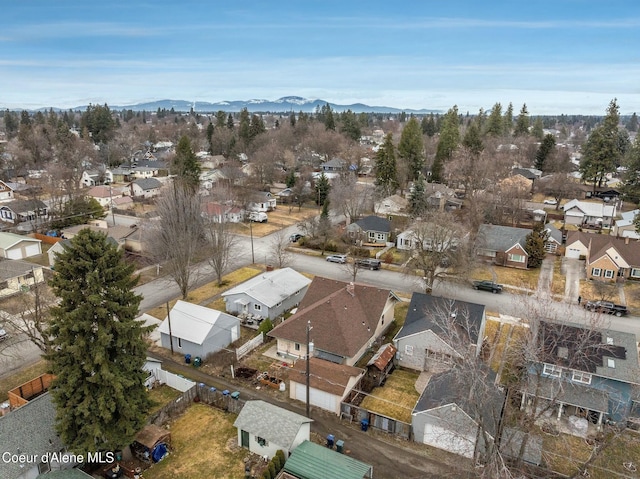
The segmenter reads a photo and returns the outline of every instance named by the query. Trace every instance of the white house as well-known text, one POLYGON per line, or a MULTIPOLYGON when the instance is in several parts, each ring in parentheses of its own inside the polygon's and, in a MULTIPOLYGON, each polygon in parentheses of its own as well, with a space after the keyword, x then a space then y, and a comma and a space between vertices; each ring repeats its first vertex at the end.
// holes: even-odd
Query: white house
POLYGON ((248 449, 253 453, 265 457, 272 458, 278 450, 283 450, 286 459, 298 445, 310 438, 310 425, 313 420, 261 400, 252 400, 246 402, 233 425, 237 428, 238 440, 238 445, 248 449))
POLYGON ((613 219, 616 214, 616 205, 603 202, 590 202, 574 199, 563 205, 565 223, 575 225, 589 227, 600 227, 609 228, 613 226, 613 219))
POLYGON ((155 178, 141 178, 143 179, 138 179, 130 183, 130 188, 131 196, 135 197, 148 198, 152 198, 159 195, 162 184, 160 181, 155 178))
POLYGON ((14 190, 6 183, 2 181, 0 181, 0 202, 6 201, 10 201, 14 199, 14 190))
POLYGON ((4 232, 0 232, 0 256, 9 259, 23 259, 42 254, 41 240, 25 236, 4 232))
POLYGON ((277 205, 277 201, 276 197, 269 192, 255 192, 254 195, 253 201, 250 202, 247 208, 249 211, 262 212, 268 212, 276 209, 277 205))
POLYGON ((222 293, 226 306, 226 311, 233 314, 249 313, 273 319, 290 309, 298 305, 305 295, 312 280, 290 268, 283 268, 272 271, 261 273, 257 276, 248 280, 241 284, 222 293))
POLYGON ((640 213, 640 209, 634 209, 634 210, 621 213, 621 219, 616 221, 612 232, 615 236, 633 239, 640 239, 640 234, 636 229, 634 222, 638 214, 640 213))
POLYGON ((189 354, 203 358, 226 347, 240 337, 240 322, 238 318, 216 310, 179 300, 174 306, 167 317, 159 327, 162 347, 169 349, 173 342, 173 351, 183 354, 189 354))

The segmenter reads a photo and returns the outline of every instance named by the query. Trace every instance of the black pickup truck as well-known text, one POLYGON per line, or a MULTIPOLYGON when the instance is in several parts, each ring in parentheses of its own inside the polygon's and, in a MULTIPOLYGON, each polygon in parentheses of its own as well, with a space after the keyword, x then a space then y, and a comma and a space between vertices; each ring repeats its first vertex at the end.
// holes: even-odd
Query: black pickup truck
POLYGON ((628 314, 628 310, 626 306, 616 304, 611 302, 605 301, 588 301, 584 304, 584 308, 590 311, 614 315, 619 317, 624 316, 628 314))
POLYGON ((492 281, 486 280, 476 280, 478 281, 473 281, 472 285, 474 289, 479 290, 489 291, 495 294, 501 292, 503 288, 503 286, 492 281))

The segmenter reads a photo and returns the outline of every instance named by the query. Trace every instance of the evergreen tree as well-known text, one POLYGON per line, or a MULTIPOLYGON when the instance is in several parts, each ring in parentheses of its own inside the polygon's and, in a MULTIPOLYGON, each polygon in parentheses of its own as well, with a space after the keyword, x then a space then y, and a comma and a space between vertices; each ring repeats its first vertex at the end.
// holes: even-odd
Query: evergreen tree
POLYGON ((292 168, 288 173, 285 182, 287 188, 293 188, 296 182, 296 178, 294 169, 292 168))
POLYGON ((71 226, 85 224, 92 219, 100 219, 106 216, 105 210, 95 198, 82 196, 72 198, 64 204, 63 210, 59 212, 59 219, 54 220, 51 225, 53 229, 62 229, 71 226))
POLYGON ((376 154, 375 167, 376 177, 375 184, 382 192, 386 196, 394 194, 398 186, 397 174, 396 155, 391 132, 386 136, 383 144, 376 154))
POLYGON ((545 247, 545 242, 547 241, 549 234, 545 229, 543 223, 539 221, 533 228, 532 232, 526 237, 525 244, 525 251, 529 254, 528 258, 527 267, 532 268, 536 268, 540 267, 546 254, 545 247))
POLYGON ((529 134, 529 130, 530 122, 529 115, 526 104, 523 104, 517 119, 515 128, 514 133, 515 136, 525 136, 529 134))
POLYGON ((405 162, 411 174, 409 180, 416 180, 424 168, 425 159, 424 154, 424 145, 422 133, 420 125, 415 117, 411 117, 403 129, 398 147, 398 157, 405 162))
POLYGON ((480 130, 478 124, 474 121, 468 127, 463 138, 462 144, 471 151, 474 155, 478 155, 484 150, 484 146, 480 134, 480 130))
POLYGON ((326 130, 330 130, 335 131, 336 127, 335 120, 332 109, 327 102, 326 105, 322 107, 322 111, 321 116, 323 118, 323 122, 325 126, 326 130))
POLYGON ((295 128, 296 124, 296 117, 295 113, 291 112, 291 113, 289 116, 290 126, 293 128, 295 128))
POLYGON ((496 103, 493 107, 487 121, 486 128, 486 133, 488 136, 499 137, 503 135, 504 121, 502 115, 502 107, 500 103, 496 103))
POLYGON ((4 121, 5 129, 8 139, 13 138, 17 133, 19 129, 19 120, 16 113, 9 111, 11 110, 5 110, 3 117, 4 121))
POLYGON ((422 129, 423 133, 429 137, 433 137, 437 132, 436 123, 432 112, 428 117, 423 117, 422 124, 422 129))
POLYGON ((96 105, 89 105, 86 110, 82 115, 80 122, 81 128, 88 131, 93 142, 97 144, 102 143, 106 143, 113 138, 115 134, 116 126, 112 113, 106 103, 104 106, 96 105))
POLYGON ((637 132, 638 130, 638 119, 636 113, 634 112, 627 123, 626 127, 628 131, 633 132, 637 132))
POLYGON ((440 131, 440 136, 436 152, 434 163, 432 167, 431 182, 438 182, 442 181, 442 173, 445 162, 449 160, 458 146, 460 139, 458 113, 457 106, 453 106, 444 117, 440 131))
POLYGON ((267 131, 263 120, 260 115, 254 114, 251 118, 249 129, 249 136, 251 142, 259 135, 267 131))
POLYGON ((551 134, 546 134, 541 144, 536 153, 535 158, 535 168, 545 172, 545 163, 547 159, 554 149, 556 144, 554 136, 551 134))
MULTIPOLYGON (((626 200, 638 204, 640 201, 640 135, 637 135, 631 148, 627 152, 625 159, 625 163, 627 170, 623 177, 623 184, 622 191, 626 200)), ((640 214, 635 217, 640 219, 640 214)))
POLYGON ((195 192, 199 186, 201 169, 196 156, 191 147, 191 142, 187 136, 182 136, 180 139, 176 148, 176 154, 173 166, 173 170, 177 177, 190 191, 195 192))
POLYGON ((248 112, 247 108, 243 108, 240 113, 239 120, 239 125, 238 134, 239 138, 243 141, 245 145, 248 145, 251 140, 251 133, 250 124, 251 124, 249 112, 248 112))
POLYGON ((212 139, 214 131, 214 126, 212 122, 209 122, 206 133, 209 146, 209 153, 212 154, 212 139))
POLYGON ((323 172, 317 180, 315 184, 315 194, 316 198, 315 200, 317 205, 319 206, 324 204, 329 195, 330 188, 330 184, 328 179, 323 172))
POLYGON ((543 141, 544 137, 544 127, 542 119, 538 116, 534 122, 531 133, 533 137, 540 141, 543 141))
POLYGON ((234 130, 234 121, 233 117, 231 113, 229 113, 227 117, 226 125, 228 130, 234 130))
POLYGON ((413 190, 411 193, 409 201, 409 210, 410 214, 414 217, 418 217, 422 215, 427 209, 428 205, 425 190, 425 184, 424 177, 420 174, 413 184, 413 190))
POLYGON ((341 115, 341 132, 346 136, 354 141, 358 141, 361 136, 361 128, 360 123, 356 114, 350 110, 348 110, 341 115))
POLYGON ((56 377, 51 392, 56 409, 57 422, 56 427, 64 444, 74 453, 81 454, 91 451, 112 451, 119 450, 131 443, 136 433, 144 426, 150 403, 144 384, 147 374, 142 370, 146 356, 146 347, 143 338, 144 328, 136 319, 141 298, 132 291, 138 280, 133 275, 135 267, 124 262, 123 253, 102 234, 84 228, 57 257, 55 274, 49 283, 60 300, 51 310, 52 352, 46 356, 56 377))
POLYGON ((510 135, 513 125, 513 104, 510 102, 505 113, 504 118, 503 131, 505 135, 510 135))

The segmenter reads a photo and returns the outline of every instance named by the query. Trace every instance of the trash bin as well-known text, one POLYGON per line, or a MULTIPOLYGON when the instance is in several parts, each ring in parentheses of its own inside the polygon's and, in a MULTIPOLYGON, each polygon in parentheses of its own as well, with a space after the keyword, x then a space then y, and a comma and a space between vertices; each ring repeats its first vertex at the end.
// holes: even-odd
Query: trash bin
POLYGON ((236 391, 230 394, 230 395, 232 399, 238 400, 240 395, 240 392, 238 391, 236 391))
POLYGON ((230 391, 225 389, 225 390, 222 391, 223 396, 229 396, 230 392, 230 391))
POLYGON ((202 364, 202 360, 201 357, 198 356, 194 358, 193 365, 194 367, 198 367, 202 364))
POLYGON ((365 432, 368 430, 369 424, 369 420, 367 419, 363 419, 360 421, 361 429, 361 430, 365 432))
POLYGON ((335 439, 335 436, 331 434, 330 433, 327 437, 327 441, 326 446, 329 448, 333 448, 335 439))
POLYGON ((344 453, 344 441, 342 440, 338 440, 336 443, 336 451, 339 453, 344 453))
POLYGON ((190 364, 191 362, 191 354, 185 354, 185 362, 186 364, 190 364))

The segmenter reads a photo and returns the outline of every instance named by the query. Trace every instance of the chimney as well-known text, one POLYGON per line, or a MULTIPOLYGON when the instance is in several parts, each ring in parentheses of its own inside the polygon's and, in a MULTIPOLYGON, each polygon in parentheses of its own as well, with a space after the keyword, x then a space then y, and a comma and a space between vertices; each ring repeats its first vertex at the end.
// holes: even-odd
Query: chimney
POLYGON ((625 237, 625 244, 628 245, 629 243, 629 237, 627 237, 629 236, 625 237))
POLYGON ((355 296, 355 291, 354 284, 355 283, 351 282, 347 285, 346 289, 349 294, 353 297, 355 296))

